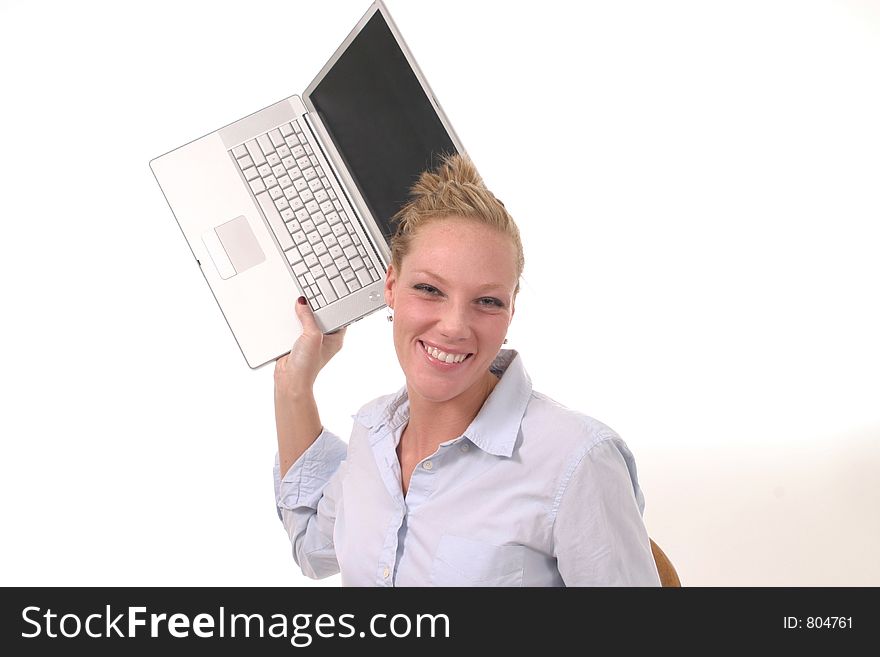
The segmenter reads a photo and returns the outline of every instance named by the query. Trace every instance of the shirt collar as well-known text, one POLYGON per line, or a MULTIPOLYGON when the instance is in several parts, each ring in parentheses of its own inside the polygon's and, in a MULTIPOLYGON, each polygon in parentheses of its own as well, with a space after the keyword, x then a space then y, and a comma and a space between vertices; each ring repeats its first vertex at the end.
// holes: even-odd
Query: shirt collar
MULTIPOLYGON (((501 350, 489 369, 501 378, 463 435, 485 452, 495 455, 508 457, 512 455, 519 432, 520 425, 532 392, 532 383, 516 350, 501 350)), ((382 397, 367 405, 353 418, 370 430, 372 441, 378 440, 389 430, 395 429, 409 419, 409 404, 405 386, 396 393, 382 397)))

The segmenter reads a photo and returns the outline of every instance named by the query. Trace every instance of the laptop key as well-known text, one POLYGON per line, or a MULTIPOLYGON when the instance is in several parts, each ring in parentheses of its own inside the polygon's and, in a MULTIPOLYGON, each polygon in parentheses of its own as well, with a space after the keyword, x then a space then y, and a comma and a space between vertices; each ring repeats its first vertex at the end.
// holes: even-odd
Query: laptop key
POLYGON ((372 282, 369 274, 366 269, 360 269, 356 271, 357 278, 360 282, 362 286, 366 286, 372 282))
POLYGON ((348 295, 348 289, 345 283, 341 277, 335 277, 331 279, 331 283, 338 298, 340 298, 348 295))
POLYGON ((287 250, 294 246, 294 242, 286 228, 285 224, 269 194, 264 192, 255 195, 283 251, 287 250))
POLYGON ((261 149, 256 140, 252 140, 244 144, 254 163, 258 167, 266 162, 265 157, 261 149))
POLYGON ((316 281, 318 286, 328 303, 337 300, 337 295, 329 280, 325 276, 316 277, 316 281))
POLYGON ((274 147, 270 141, 268 136, 264 134, 257 137, 257 141, 263 154, 267 155, 274 152, 274 147))
POLYGON ((236 158, 241 158, 247 155, 247 151, 246 146, 243 144, 238 146, 233 149, 233 153, 236 158))

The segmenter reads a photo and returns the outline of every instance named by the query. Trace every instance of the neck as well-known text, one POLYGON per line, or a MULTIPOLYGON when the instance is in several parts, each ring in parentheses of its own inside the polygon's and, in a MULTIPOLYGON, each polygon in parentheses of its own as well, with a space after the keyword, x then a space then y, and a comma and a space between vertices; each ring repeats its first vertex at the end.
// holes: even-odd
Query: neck
POLYGON ((460 436, 474 419, 499 380, 495 375, 488 371, 485 376, 476 384, 456 398, 442 402, 436 402, 419 397, 408 387, 407 391, 410 405, 410 417, 405 431, 404 438, 408 445, 420 452, 432 453, 440 443, 460 436))

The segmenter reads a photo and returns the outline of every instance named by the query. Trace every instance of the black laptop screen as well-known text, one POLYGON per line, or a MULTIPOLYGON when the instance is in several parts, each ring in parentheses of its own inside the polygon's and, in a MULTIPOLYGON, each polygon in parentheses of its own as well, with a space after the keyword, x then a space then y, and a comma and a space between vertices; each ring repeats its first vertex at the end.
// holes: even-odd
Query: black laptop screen
POLYGON ((381 14, 377 11, 309 96, 388 242, 395 228, 390 220, 407 200, 409 189, 423 170, 436 167, 443 154, 458 152, 381 14))

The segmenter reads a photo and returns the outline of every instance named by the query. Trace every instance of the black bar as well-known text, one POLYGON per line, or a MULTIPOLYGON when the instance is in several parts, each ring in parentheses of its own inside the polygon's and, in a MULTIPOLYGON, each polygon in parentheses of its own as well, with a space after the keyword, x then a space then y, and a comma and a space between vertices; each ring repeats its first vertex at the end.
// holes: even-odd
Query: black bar
POLYGON ((346 650, 379 649, 385 654, 413 654, 413 649, 472 650, 489 646, 492 654, 540 650, 566 654, 612 649, 686 647, 707 652, 743 648, 854 648, 877 636, 879 611, 876 588, 755 588, 607 589, 347 589, 311 588, 3 588, 0 622, 3 654, 21 654, 34 649, 39 654, 62 654, 79 647, 89 654, 116 654, 129 648, 161 649, 163 655, 229 646, 264 654, 286 654, 304 647, 309 654, 337 654, 346 650))

